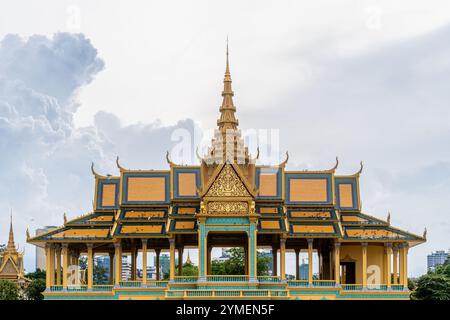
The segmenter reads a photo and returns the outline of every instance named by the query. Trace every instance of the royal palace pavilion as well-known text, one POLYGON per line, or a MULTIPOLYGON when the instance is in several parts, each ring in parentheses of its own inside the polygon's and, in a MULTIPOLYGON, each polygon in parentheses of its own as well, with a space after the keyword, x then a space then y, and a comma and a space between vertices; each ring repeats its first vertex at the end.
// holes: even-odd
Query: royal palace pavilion
POLYGON ((426 230, 421 237, 391 226, 389 217, 385 220, 361 212, 360 177, 363 168, 351 175, 336 175, 338 163, 332 168, 319 171, 287 171, 288 152, 285 160, 277 165, 265 166, 257 164, 257 158, 250 155, 241 135, 236 118, 227 48, 222 104, 216 130, 207 154, 199 158, 199 164, 190 166, 174 164, 167 153, 168 170, 134 170, 123 167, 117 157, 118 176, 100 175, 92 168, 95 184, 94 207, 92 212, 69 221, 64 214, 64 225, 52 231, 32 237, 27 233, 27 242, 46 249, 46 282, 45 299, 409 299, 408 280, 408 251, 413 247, 426 241, 426 230), (211 250, 215 247, 242 247, 245 253, 245 273, 238 275, 219 275, 211 273, 211 250), (161 251, 170 253, 170 269, 168 279, 162 279, 160 273, 156 271, 156 279, 149 278, 147 273, 149 251, 155 254, 156 270, 160 270, 161 251), (110 256, 110 284, 99 284, 94 281, 94 263, 96 255, 110 256), (183 264, 175 261, 183 261, 183 251, 188 248, 198 250, 198 276, 182 276, 183 264), (271 249, 273 263, 271 275, 257 276, 257 249, 271 249), (72 266, 78 266, 80 256, 87 257, 86 282, 73 283, 72 266), (308 253, 308 279, 299 279, 299 256, 308 253), (295 277, 286 277, 287 252, 295 253, 295 277), (131 278, 124 279, 122 269, 124 255, 131 257, 131 278), (138 260, 142 271, 142 277, 137 274, 138 260))

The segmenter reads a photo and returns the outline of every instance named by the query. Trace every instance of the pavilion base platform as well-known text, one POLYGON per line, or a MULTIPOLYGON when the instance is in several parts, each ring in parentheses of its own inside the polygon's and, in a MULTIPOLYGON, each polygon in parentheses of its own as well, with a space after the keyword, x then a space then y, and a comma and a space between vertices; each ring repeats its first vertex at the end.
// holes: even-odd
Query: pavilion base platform
POLYGON ((386 285, 368 285, 365 289, 362 285, 354 284, 337 285, 331 280, 315 280, 312 284, 302 280, 283 280, 278 277, 261 277, 256 281, 249 281, 248 276, 209 276, 215 281, 198 281, 198 277, 178 277, 171 281, 151 281, 144 285, 138 281, 122 281, 119 286, 105 285, 99 285, 89 289, 85 286, 68 287, 65 289, 61 286, 54 286, 44 292, 45 300, 75 300, 79 299, 96 300, 193 300, 198 299, 229 300, 359 300, 363 299, 382 300, 410 300, 410 291, 397 284, 390 287, 386 285))

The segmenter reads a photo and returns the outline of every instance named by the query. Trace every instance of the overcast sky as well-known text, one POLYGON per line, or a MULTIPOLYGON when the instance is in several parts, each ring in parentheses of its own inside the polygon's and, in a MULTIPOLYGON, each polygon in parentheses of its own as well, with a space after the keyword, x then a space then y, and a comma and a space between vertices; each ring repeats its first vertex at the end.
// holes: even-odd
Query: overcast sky
MULTIPOLYGON (((215 125, 221 100, 225 39, 229 35, 231 69, 237 114, 242 129, 279 129, 281 151, 290 151, 289 169, 325 169, 333 166, 335 155, 340 157, 339 175, 357 172, 361 159, 366 164, 361 179, 363 212, 385 219, 390 210, 393 225, 417 234, 428 228, 428 242, 410 250, 410 274, 418 275, 426 271, 426 255, 436 249, 448 250, 450 228, 447 204, 450 193, 450 41, 450 3, 446 1, 239 1, 45 1, 3 0, 0 4, 0 241, 6 243, 10 209, 13 209, 16 241, 26 252, 26 270, 34 270, 34 247, 25 244, 25 231, 28 226, 31 232, 44 225, 62 225, 64 211, 71 218, 92 210, 93 180, 89 167, 94 160, 100 173, 118 174, 114 161, 119 154, 124 165, 133 168, 166 168, 164 152, 175 144, 170 137, 176 128, 208 130, 215 125)), ((288 271, 295 269, 290 262, 288 271)))

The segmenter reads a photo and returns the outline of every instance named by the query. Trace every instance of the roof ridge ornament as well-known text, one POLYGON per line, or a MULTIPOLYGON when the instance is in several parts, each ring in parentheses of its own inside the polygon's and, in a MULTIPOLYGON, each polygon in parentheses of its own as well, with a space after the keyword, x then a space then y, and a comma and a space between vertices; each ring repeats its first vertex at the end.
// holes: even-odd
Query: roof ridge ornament
POLYGON ((338 156, 336 156, 336 162, 334 167, 329 170, 332 171, 330 170, 334 171, 338 168, 339 162, 338 156))
POLYGON ((119 169, 121 172, 126 171, 128 170, 126 169, 120 165, 119 160, 119 156, 117 156, 116 159, 116 164, 119 169))
POLYGON ((171 161, 170 157, 170 153, 167 149, 166 155, 166 159, 167 163, 171 166, 176 165, 171 161))
POLYGON ((363 162, 362 160, 360 163, 360 167, 359 171, 354 174, 354 176, 358 177, 360 176, 362 172, 364 167, 363 162))
POLYGON ((422 236, 424 240, 427 240, 427 229, 425 226, 424 231, 422 236))
POLYGON ((286 152, 286 156, 285 160, 281 163, 280 164, 279 166, 281 167, 285 167, 285 166, 287 163, 289 159, 289 154, 287 150, 286 152))
POLYGON ((96 177, 94 178, 108 178, 112 176, 108 174, 105 176, 106 175, 102 175, 96 172, 94 168, 94 162, 92 162, 91 165, 91 170, 92 174, 96 177))
POLYGON ((391 214, 392 213, 388 212, 387 220, 386 220, 388 225, 390 225, 391 219, 391 214))

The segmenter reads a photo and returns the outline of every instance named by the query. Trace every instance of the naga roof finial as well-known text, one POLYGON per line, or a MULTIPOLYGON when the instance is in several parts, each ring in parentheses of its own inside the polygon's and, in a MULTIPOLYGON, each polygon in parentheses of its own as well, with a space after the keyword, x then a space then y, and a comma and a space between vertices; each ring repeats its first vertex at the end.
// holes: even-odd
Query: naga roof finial
POLYGON ((167 149, 166 155, 166 159, 167 163, 171 166, 175 164, 172 162, 170 158, 170 154, 168 150, 167 149))
POLYGON ((126 169, 120 165, 119 160, 119 156, 117 156, 116 160, 116 164, 120 171, 126 171, 126 169))
POLYGON ((67 222, 67 217, 65 211, 63 214, 64 226, 67 222))
POLYGON ((336 156, 336 161, 335 165, 332 169, 333 171, 337 169, 339 164, 338 156, 336 156))
POLYGON ((105 176, 99 174, 95 171, 94 166, 94 162, 92 162, 91 165, 91 171, 93 175, 97 178, 104 178, 105 176))
POLYGON ((427 229, 425 226, 424 231, 422 236, 426 241, 427 239, 427 229))
POLYGON ((363 167, 363 163, 361 160, 360 164, 360 168, 353 176, 359 177, 363 170, 364 166, 363 167))
POLYGON ((284 167, 287 163, 289 159, 289 154, 287 150, 286 153, 286 157, 284 161, 279 165, 284 167))
POLYGON ((391 218, 391 214, 392 213, 388 212, 387 221, 388 225, 390 225, 391 218))

